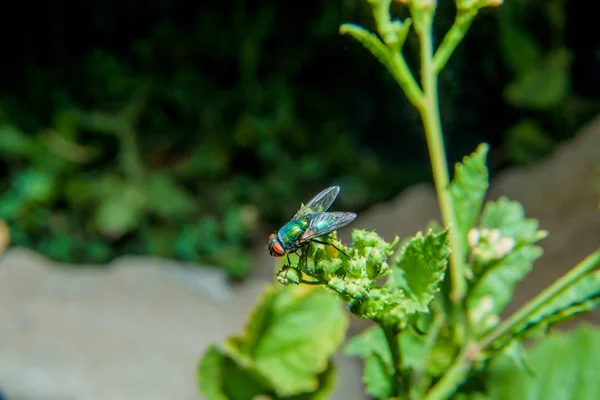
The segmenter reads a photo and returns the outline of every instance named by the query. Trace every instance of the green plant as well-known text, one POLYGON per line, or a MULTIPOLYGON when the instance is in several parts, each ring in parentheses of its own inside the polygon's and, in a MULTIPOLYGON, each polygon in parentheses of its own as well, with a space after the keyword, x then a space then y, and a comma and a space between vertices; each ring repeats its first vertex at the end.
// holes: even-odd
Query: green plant
POLYGON ((600 350, 600 332, 586 327, 568 336, 542 336, 552 325, 594 309, 600 302, 600 259, 600 248, 504 321, 499 315, 511 299, 516 284, 529 272, 543 251, 536 243, 547 235, 534 219, 526 218, 522 205, 504 197, 483 204, 488 185, 486 162, 488 146, 483 144, 456 166, 452 182, 447 168, 438 106, 437 77, 481 7, 501 5, 499 0, 458 0, 456 21, 435 52, 431 36, 436 4, 434 0, 406 0, 411 16, 403 21, 390 17, 391 0, 368 0, 375 18, 378 36, 355 24, 344 24, 340 31, 357 39, 388 69, 422 117, 444 226, 389 244, 372 231, 354 230, 351 246, 345 247, 333 236, 334 244, 352 257, 347 258, 330 246, 311 244, 306 257, 295 257, 293 265, 283 267, 277 276, 284 288, 271 288, 249 319, 246 336, 228 340, 223 350, 213 346, 199 364, 199 386, 208 399, 250 399, 260 395, 278 399, 305 398, 325 398, 332 385, 331 357, 345 329, 339 303, 333 300, 332 293, 348 305, 353 315, 373 321, 377 324, 349 341, 345 352, 365 359, 364 378, 368 395, 377 398, 443 399, 530 398, 564 398, 549 390, 557 388, 568 397, 597 398, 598 387, 590 372, 598 368, 597 355, 600 350), (401 51, 412 26, 419 37, 421 62, 420 85, 415 81, 401 51), (542 337, 527 363, 522 346, 524 338, 542 337), (560 361, 547 362, 555 350, 558 345, 560 361), (561 376, 560 387, 555 380, 556 373, 561 376))

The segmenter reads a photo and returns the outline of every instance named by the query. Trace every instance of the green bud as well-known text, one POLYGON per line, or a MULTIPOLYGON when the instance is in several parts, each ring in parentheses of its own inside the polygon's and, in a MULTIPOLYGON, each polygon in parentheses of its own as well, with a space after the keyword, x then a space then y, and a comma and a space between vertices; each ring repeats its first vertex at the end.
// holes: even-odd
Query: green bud
POLYGON ((334 277, 328 281, 328 286, 335 291, 340 294, 344 295, 345 293, 346 288, 346 284, 344 280, 342 278, 334 277))
POLYGON ((277 281, 283 285, 295 284, 299 284, 302 278, 302 272, 296 268, 288 266, 284 266, 277 274, 277 281))
POLYGON ((367 256, 366 263, 366 270, 367 276, 371 279, 376 279, 380 274, 382 270, 382 265, 384 261, 384 258, 380 251, 376 248, 372 248, 369 252, 367 256))
POLYGON ((317 270, 322 271, 325 277, 335 275, 337 271, 341 268, 342 264, 342 260, 340 259, 333 259, 331 260, 324 260, 318 263, 317 268, 317 270))
POLYGON ((365 260, 366 262, 365 258, 359 258, 355 260, 353 260, 349 263, 348 274, 349 275, 354 278, 359 278, 363 276, 363 271, 367 270, 366 269, 365 260))

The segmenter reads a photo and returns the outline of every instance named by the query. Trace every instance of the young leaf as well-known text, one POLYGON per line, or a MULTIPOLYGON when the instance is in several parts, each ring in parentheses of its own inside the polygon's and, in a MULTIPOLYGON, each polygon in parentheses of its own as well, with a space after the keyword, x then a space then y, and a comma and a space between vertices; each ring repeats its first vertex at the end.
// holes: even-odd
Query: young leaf
POLYGON ((490 397, 494 399, 600 399, 600 386, 597 379, 600 359, 600 331, 589 326, 582 325, 574 332, 567 334, 552 334, 541 341, 532 348, 527 356, 535 377, 514 367, 514 363, 506 356, 495 359, 490 365, 488 386, 490 397))
POLYGON ((498 259, 490 258, 481 277, 470 292, 467 302, 470 318, 481 333, 498 323, 498 315, 508 303, 512 297, 516 284, 521 280, 531 271, 534 261, 542 255, 542 249, 532 244, 545 237, 545 232, 538 230, 538 221, 533 219, 527 219, 521 204, 502 197, 495 202, 489 202, 483 210, 481 222, 481 231, 497 232, 496 239, 490 239, 491 244, 497 246, 498 259))
POLYGON ((523 206, 518 201, 511 201, 507 198, 503 196, 494 202, 488 202, 483 211, 480 225, 482 229, 490 229, 488 230, 498 229, 500 233, 501 237, 508 237, 512 238, 517 246, 521 244, 531 244, 536 242, 545 237, 545 232, 538 231, 539 223, 536 219, 526 219, 523 206))
POLYGON ((372 326, 361 333, 351 338, 345 346, 344 352, 348 355, 353 356, 358 356, 364 359, 373 354, 378 354, 384 363, 392 367, 392 360, 391 356, 384 332, 379 326, 372 326))
POLYGON ((550 326, 573 317, 594 310, 600 303, 600 271, 595 271, 583 277, 533 314, 524 324, 517 326, 513 333, 515 335, 523 335, 527 336, 534 331, 546 330, 550 326))
POLYGON ((229 400, 224 392, 222 385, 226 372, 224 369, 225 356, 220 352, 216 346, 211 346, 203 357, 198 368, 197 375, 197 379, 200 390, 206 396, 207 400, 229 400))
POLYGON ((521 73, 533 69, 542 56, 543 52, 540 44, 525 30, 521 27, 515 17, 516 12, 516 4, 512 2, 506 2, 507 4, 500 8, 499 14, 499 43, 501 50, 501 55, 508 67, 516 73, 521 73))
POLYGON ((147 187, 147 193, 148 197, 147 204, 147 208, 164 218, 179 217, 188 215, 194 208, 194 200, 189 194, 178 186, 172 177, 165 172, 155 172, 148 176, 147 187))
POLYGON ((488 171, 485 164, 489 146, 485 143, 478 146, 477 150, 469 156, 464 158, 462 163, 457 163, 455 169, 455 174, 452 182, 450 188, 454 204, 457 211, 457 229, 462 244, 466 248, 466 244, 467 233, 476 225, 489 184, 488 171))
POLYGON ((230 358, 225 355, 215 346, 211 346, 205 354, 201 361, 197 371, 197 378, 199 387, 207 400, 243 400, 250 399, 257 395, 267 393, 264 388, 230 358))
POLYGON ((340 28, 340 34, 349 34, 357 40, 379 60, 386 68, 391 69, 388 60, 392 55, 389 48, 374 34, 360 26, 350 23, 345 23, 340 28))
POLYGON ((498 315, 511 300, 516 284, 521 280, 531 271, 534 261, 542 255, 542 250, 539 246, 527 245, 513 252, 494 265, 476 284, 471 292, 467 301, 467 306, 471 320, 481 333, 482 332, 493 327, 498 321, 498 315))
POLYGON ((557 106, 564 101, 569 94, 570 89, 569 85, 571 56, 567 49, 559 48, 549 53, 533 68, 522 73, 516 80, 505 87, 504 92, 504 96, 508 103, 517 107, 529 108, 543 110, 547 110, 557 106))
POLYGON ((254 376, 260 376, 263 384, 268 384, 277 395, 281 397, 316 391, 319 387, 319 375, 327 369, 330 358, 343 341, 348 321, 342 304, 334 294, 318 287, 296 286, 286 286, 277 292, 274 288, 269 288, 264 298, 251 317, 246 335, 229 339, 225 347, 226 353, 243 366, 252 371, 254 376))
POLYGON ((365 361, 364 374, 363 378, 366 385, 366 393, 369 395, 378 399, 388 399, 393 396, 394 392, 393 372, 390 365, 387 365, 378 354, 374 353, 367 357, 365 361))
POLYGON ((306 393, 299 395, 287 397, 286 396, 285 400, 328 400, 331 396, 331 391, 334 389, 336 381, 336 368, 334 363, 330 363, 326 371, 319 375, 319 383, 317 391, 310 393, 306 393))
POLYGON ((448 230, 438 233, 434 233, 430 230, 424 237, 420 231, 403 247, 395 262, 389 285, 395 289, 402 289, 407 299, 408 310, 426 312, 429 304, 439 289, 439 283, 443 279, 449 253, 448 238, 448 230))
POLYGON ((366 385, 366 390, 369 395, 379 399, 387 399, 394 395, 393 391, 394 385, 392 359, 384 332, 379 326, 374 326, 355 336, 348 342, 345 348, 345 353, 352 356, 359 356, 365 360, 364 374, 363 379, 366 385))

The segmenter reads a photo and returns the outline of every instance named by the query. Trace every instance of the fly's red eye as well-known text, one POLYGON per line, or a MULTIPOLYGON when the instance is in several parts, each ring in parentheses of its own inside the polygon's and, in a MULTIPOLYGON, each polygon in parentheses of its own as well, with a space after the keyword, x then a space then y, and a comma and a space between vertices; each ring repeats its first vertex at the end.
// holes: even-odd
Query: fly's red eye
POLYGON ((284 255, 284 250, 282 246, 278 243, 274 243, 272 249, 273 247, 273 251, 276 255, 280 256, 284 255))
POLYGON ((271 233, 269 237, 269 240, 273 238, 274 234, 275 233, 271 233))

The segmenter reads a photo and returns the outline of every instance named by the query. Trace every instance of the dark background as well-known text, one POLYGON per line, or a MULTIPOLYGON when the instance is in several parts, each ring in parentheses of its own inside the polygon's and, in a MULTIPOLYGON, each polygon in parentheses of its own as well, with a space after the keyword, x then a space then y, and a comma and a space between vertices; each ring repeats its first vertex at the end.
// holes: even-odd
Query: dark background
MULTIPOLYGON (((55 260, 76 263, 104 263, 122 253, 149 254, 221 265, 233 276, 245 276, 250 264, 248 248, 265 240, 262 229, 280 226, 302 203, 329 184, 343 185, 336 208, 359 212, 375 202, 392 198, 408 185, 432 179, 420 119, 386 70, 359 43, 337 33, 340 24, 351 21, 373 29, 373 20, 365 1, 351 0, 317 2, 243 1, 201 2, 160 0, 147 2, 119 1, 15 3, 3 11, 0 99, 0 218, 8 221, 13 245, 31 247, 55 260)), ((440 77, 441 110, 449 161, 454 164, 484 140, 492 146, 489 162, 492 175, 511 165, 526 165, 540 160, 600 111, 600 36, 596 33, 598 10, 593 1, 523 0, 509 1, 499 9, 483 9, 440 77)), ((453 20, 455 9, 452 1, 440 1, 435 29, 438 44, 453 20)), ((418 76, 417 38, 411 33, 403 51, 418 76)), ((406 8, 395 3, 393 15, 405 18, 406 8)))

